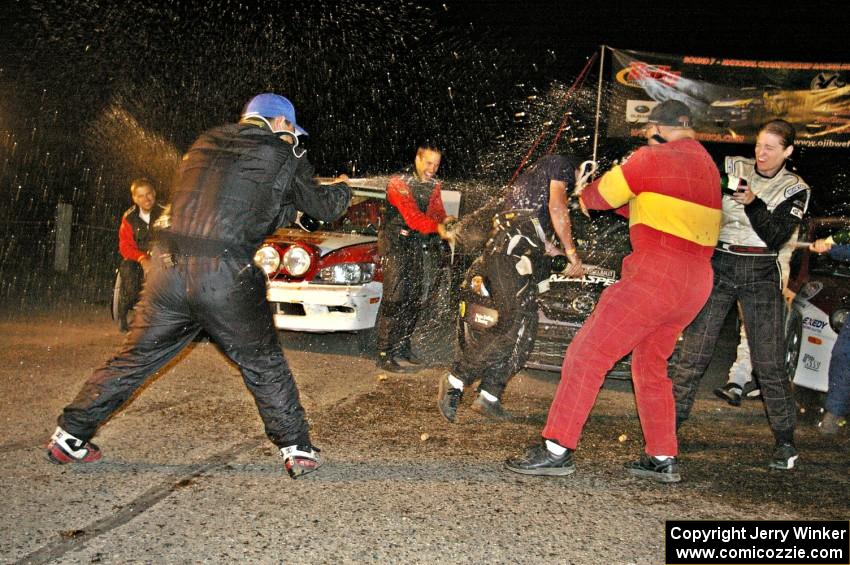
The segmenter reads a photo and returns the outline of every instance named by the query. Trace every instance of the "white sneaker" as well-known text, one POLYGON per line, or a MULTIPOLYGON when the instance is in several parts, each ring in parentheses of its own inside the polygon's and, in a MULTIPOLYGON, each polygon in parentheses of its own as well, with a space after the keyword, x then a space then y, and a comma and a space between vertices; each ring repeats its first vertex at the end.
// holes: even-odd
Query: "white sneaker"
POLYGON ((70 434, 60 427, 57 427, 47 446, 47 456, 49 461, 56 464, 79 463, 87 463, 96 461, 101 459, 102 455, 101 451, 95 444, 81 440, 70 434))
POLYGON ((784 443, 776 446, 772 459, 768 466, 773 469, 782 470, 790 470, 794 468, 798 457, 798 453, 795 447, 789 443, 784 443))
POLYGON ((303 475, 316 470, 323 464, 318 454, 319 449, 310 445, 292 445, 279 449, 284 460, 285 467, 291 478, 295 479, 303 475))

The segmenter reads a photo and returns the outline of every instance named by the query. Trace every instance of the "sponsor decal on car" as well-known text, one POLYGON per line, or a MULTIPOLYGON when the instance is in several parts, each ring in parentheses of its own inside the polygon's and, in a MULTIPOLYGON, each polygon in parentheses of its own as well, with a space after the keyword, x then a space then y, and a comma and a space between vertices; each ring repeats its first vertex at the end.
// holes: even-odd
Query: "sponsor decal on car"
POLYGON ((802 362, 805 369, 812 371, 819 371, 821 364, 816 358, 809 354, 804 354, 802 362))
POLYGON ((605 286, 609 286, 616 282, 617 278, 615 270, 598 267, 593 265, 590 265, 585 267, 585 273, 581 278, 575 277, 569 277, 562 273, 558 273, 552 274, 548 280, 551 283, 578 283, 601 284, 605 286))
POLYGON ((814 330, 820 332, 820 330, 827 326, 828 321, 824 320, 821 320, 807 316, 803 318, 803 326, 814 330))

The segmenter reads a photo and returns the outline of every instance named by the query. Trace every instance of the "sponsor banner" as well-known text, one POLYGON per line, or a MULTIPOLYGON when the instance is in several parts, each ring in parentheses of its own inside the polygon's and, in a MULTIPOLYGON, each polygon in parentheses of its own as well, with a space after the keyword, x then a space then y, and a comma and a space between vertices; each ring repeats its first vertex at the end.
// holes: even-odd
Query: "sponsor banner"
POLYGON ((642 137, 641 130, 652 108, 661 101, 674 98, 685 103, 692 109, 698 139, 705 141, 752 144, 759 126, 770 119, 781 118, 793 124, 798 132, 798 145, 831 148, 850 148, 850 63, 813 63, 770 61, 755 61, 724 58, 699 57, 610 49, 612 56, 612 98, 609 107, 608 135, 615 137, 642 137))

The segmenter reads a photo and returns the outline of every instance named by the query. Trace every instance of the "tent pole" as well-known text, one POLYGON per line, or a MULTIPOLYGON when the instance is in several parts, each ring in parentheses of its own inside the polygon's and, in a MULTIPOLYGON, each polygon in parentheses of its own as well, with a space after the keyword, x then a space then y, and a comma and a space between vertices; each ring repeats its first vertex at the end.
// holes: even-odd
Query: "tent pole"
POLYGON ((604 55, 606 47, 605 45, 601 45, 601 49, 598 84, 597 95, 597 101, 595 121, 595 125, 593 147, 593 161, 597 162, 597 155, 599 132, 599 127, 601 108, 601 103, 602 87, 604 63, 604 55))

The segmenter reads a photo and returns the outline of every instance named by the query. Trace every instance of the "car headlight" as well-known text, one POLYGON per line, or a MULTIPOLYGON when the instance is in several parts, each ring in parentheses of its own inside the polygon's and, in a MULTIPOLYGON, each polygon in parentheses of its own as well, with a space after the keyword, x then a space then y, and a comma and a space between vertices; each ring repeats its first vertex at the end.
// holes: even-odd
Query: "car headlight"
POLYGON ((850 309, 844 308, 838 308, 831 313, 829 319, 830 325, 833 330, 838 334, 845 323, 849 313, 850 315, 850 309))
POLYGON ((276 273, 280 266, 280 255, 277 249, 270 245, 266 245, 259 248, 255 254, 253 259, 256 266, 263 270, 266 274, 270 276, 276 273))
POLYGON ((320 270, 315 281, 327 284, 363 284, 372 281, 374 275, 375 267, 374 263, 339 263, 324 268, 320 270))
POLYGON ((299 246, 290 246, 285 252, 281 262, 286 272, 292 276, 296 277, 304 275, 310 268, 312 261, 310 253, 305 249, 299 246))

